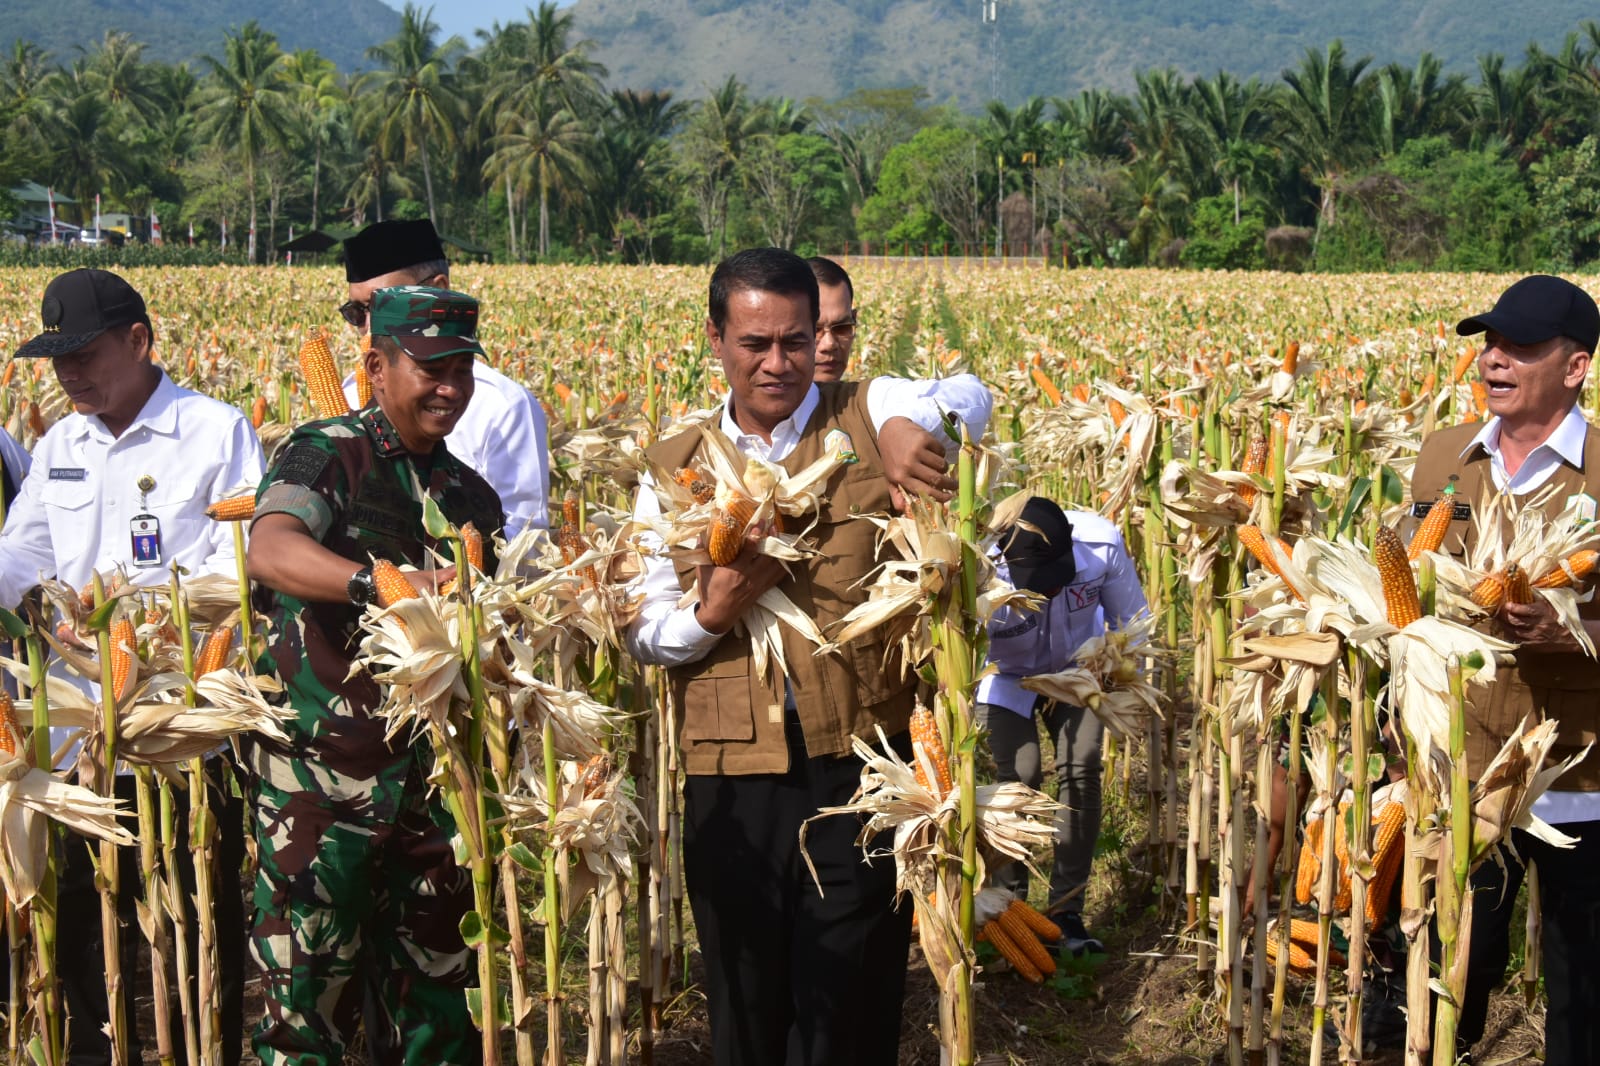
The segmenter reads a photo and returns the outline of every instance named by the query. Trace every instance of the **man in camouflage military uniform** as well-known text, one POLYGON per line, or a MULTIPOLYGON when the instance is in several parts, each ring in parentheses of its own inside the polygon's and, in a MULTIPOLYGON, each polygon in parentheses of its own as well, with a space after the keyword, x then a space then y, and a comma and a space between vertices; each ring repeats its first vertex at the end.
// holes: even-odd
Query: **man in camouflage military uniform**
MULTIPOLYGON (((250 576, 264 586, 274 630, 264 663, 281 677, 294 712, 288 745, 257 743, 251 751, 260 873, 255 891, 252 945, 264 974, 267 1012, 252 1041, 262 1063, 338 1064, 360 1019, 364 976, 376 973, 387 1030, 382 1045, 402 1049, 405 1063, 466 1063, 479 1058, 479 1041, 463 997, 474 976, 457 926, 471 904, 470 880, 453 860, 449 817, 425 780, 424 759, 407 744, 386 742, 379 686, 365 673, 347 677, 359 640, 359 617, 373 594, 371 559, 429 567, 421 501, 425 491, 456 525, 470 521, 487 536, 504 524, 500 501, 489 485, 450 454, 443 443, 472 396, 477 303, 447 290, 408 286, 379 290, 372 304, 372 349, 363 355, 376 403, 361 411, 297 429, 260 488, 248 559, 250 576)), ((451 568, 407 573, 418 588, 449 580, 451 568)))

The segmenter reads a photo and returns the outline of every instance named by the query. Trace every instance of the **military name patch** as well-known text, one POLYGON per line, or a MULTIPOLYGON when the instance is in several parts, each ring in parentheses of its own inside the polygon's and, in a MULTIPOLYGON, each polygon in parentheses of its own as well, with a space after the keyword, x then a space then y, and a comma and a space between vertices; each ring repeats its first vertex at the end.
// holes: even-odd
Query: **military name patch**
POLYGON ((410 524, 409 517, 388 509, 358 502, 350 508, 350 523, 359 528, 386 534, 395 534, 407 531, 410 524))
POLYGON ((331 453, 310 443, 300 442, 290 447, 278 465, 274 480, 311 487, 316 484, 332 457, 331 453))
POLYGON ((83 468, 60 468, 52 467, 49 471, 48 480, 57 481, 84 482, 87 478, 87 470, 83 468))
MULTIPOLYGON (((1452 521, 1461 521, 1468 520, 1471 516, 1471 507, 1469 503, 1457 502, 1454 506, 1452 517, 1452 521)), ((1425 518, 1435 501, 1415 501, 1411 508, 1411 516, 1415 518, 1425 518)))

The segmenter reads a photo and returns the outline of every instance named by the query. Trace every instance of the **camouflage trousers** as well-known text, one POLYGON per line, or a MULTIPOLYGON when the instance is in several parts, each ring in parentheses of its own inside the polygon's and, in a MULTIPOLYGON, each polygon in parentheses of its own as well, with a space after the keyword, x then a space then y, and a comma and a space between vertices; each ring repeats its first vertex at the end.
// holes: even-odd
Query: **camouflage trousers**
MULTIPOLYGON (((364 814, 368 805, 358 800, 334 800, 315 792, 280 788, 258 777, 254 783, 255 829, 260 871, 255 887, 251 947, 263 974, 266 1015, 252 1037, 253 1048, 263 1065, 339 1066, 362 1017, 365 994, 370 986, 385 1032, 368 1034, 369 1045, 387 1049, 383 1061, 410 1064, 467 1064, 481 1060, 481 1040, 467 1010, 464 989, 476 982, 471 955, 462 940, 458 925, 472 901, 470 877, 452 858, 449 816, 413 770, 394 820, 377 821, 364 814)), ((380 1021, 367 1014, 368 1030, 380 1021)))

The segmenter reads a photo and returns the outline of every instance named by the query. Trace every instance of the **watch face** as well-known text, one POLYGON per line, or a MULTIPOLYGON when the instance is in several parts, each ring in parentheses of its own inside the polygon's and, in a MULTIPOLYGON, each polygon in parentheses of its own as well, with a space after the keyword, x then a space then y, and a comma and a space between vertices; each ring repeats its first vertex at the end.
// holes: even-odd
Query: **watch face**
POLYGON ((373 601, 375 597, 375 583, 372 571, 370 566, 359 571, 350 578, 347 584, 347 596, 353 604, 364 607, 373 601))

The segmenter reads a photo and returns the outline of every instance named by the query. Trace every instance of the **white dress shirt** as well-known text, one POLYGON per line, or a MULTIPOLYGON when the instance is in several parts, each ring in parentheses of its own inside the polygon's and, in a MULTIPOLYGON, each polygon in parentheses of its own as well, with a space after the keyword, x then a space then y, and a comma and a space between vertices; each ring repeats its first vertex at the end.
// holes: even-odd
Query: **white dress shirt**
MULTIPOLYGON (((1490 458, 1492 478, 1497 490, 1522 496, 1537 490, 1553 476, 1564 462, 1578 469, 1582 468, 1588 425, 1579 407, 1575 404, 1550 436, 1530 453, 1514 476, 1508 474, 1500 448, 1501 419, 1492 417, 1472 439, 1461 454, 1463 458, 1481 443, 1490 458)), ((1600 792, 1548 790, 1535 801, 1531 809, 1533 814, 1552 825, 1600 820, 1600 792)))
MULTIPOLYGON (((1076 573, 1073 581, 1034 612, 1006 606, 990 620, 988 662, 998 669, 979 680, 977 700, 1002 707, 1030 718, 1038 695, 1021 687, 1021 678, 1037 674, 1058 672, 1069 667, 1074 650, 1109 627, 1118 630, 1147 606, 1146 597, 1118 527, 1102 516, 1093 512, 1067 511, 1072 532, 1072 547, 1076 573)), ((1003 557, 996 560, 1000 578, 1010 581, 1009 569, 1003 557)))
MULTIPOLYGON (((509 540, 525 527, 548 528, 549 460, 547 419, 541 407, 529 390, 478 358, 474 363, 475 394, 447 439, 449 452, 488 481, 500 497, 506 520, 505 537, 509 540)), ((360 406, 352 374, 344 380, 344 391, 352 408, 360 406)))
MULTIPOLYGON (((98 417, 70 414, 51 428, 34 449, 32 466, 0 534, 0 606, 15 608, 29 589, 52 576, 81 590, 97 571, 106 577, 119 570, 133 586, 168 585, 174 562, 192 575, 237 573, 232 524, 215 522, 204 514, 209 504, 259 483, 264 471, 263 454, 251 424, 239 410, 175 385, 165 372, 140 413, 118 438, 112 436, 98 417), (153 515, 159 523, 160 565, 135 566, 131 523, 137 515, 153 515), (147 476, 155 483, 146 494, 137 483, 147 476)), ((93 683, 64 672, 58 662, 51 671, 92 693, 93 683)), ((52 728, 52 743, 59 748, 69 731, 52 728)))
MULTIPOLYGON (((710 652, 723 635, 706 631, 697 621, 692 607, 677 607, 683 593, 674 565, 663 555, 646 556, 639 587, 645 597, 640 613, 625 635, 628 651, 642 662, 670 667, 696 661, 710 652)), ((882 377, 871 380, 867 388, 867 414, 877 432, 893 417, 907 417, 929 432, 942 436, 943 413, 948 409, 961 419, 973 439, 981 439, 993 406, 989 390, 972 374, 934 380, 913 380, 882 377)), ((820 392, 814 383, 794 413, 773 429, 770 443, 739 428, 726 404, 721 415, 720 427, 744 456, 780 463, 792 454, 820 401, 820 392)), ((646 474, 636 497, 634 516, 641 521, 661 515, 659 502, 646 474)))

